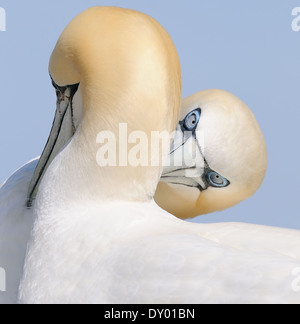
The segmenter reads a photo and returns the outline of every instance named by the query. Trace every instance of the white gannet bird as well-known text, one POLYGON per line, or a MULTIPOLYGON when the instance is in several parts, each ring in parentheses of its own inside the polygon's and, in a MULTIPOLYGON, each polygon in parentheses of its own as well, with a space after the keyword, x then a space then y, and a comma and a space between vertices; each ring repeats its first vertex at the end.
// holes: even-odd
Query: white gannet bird
POLYGON ((164 209, 180 218, 184 219, 225 209, 237 204, 253 195, 261 185, 265 175, 267 166, 267 152, 264 137, 254 115, 244 102, 232 94, 222 90, 213 89, 202 91, 184 99, 182 103, 180 120, 170 154, 155 196, 156 202, 164 209))
MULTIPOLYGON (((266 159, 265 144, 260 130, 253 115, 243 102, 233 95, 225 91, 217 90, 204 90, 182 100, 181 114, 174 143, 169 156, 170 163, 165 168, 155 196, 156 201, 160 206, 178 217, 187 218, 213 211, 228 208, 230 204, 237 203, 249 196, 260 186, 266 166, 266 159), (240 150, 253 144, 252 152, 247 158, 243 154, 243 159, 235 157, 235 166, 230 158, 232 154, 230 149, 225 150, 222 155, 218 156, 219 149, 216 150, 216 162, 222 160, 221 168, 219 172, 223 174, 223 169, 231 170, 230 175, 226 175, 231 181, 230 186, 233 186, 231 173, 236 172, 238 178, 246 169, 249 173, 247 178, 243 177, 237 191, 227 195, 226 199, 221 199, 218 195, 223 193, 228 186, 225 179, 224 184, 210 182, 214 180, 210 176, 205 191, 199 187, 202 178, 209 175, 207 167, 205 174, 200 162, 197 172, 196 168, 197 158, 208 163, 202 155, 205 150, 199 145, 188 145, 195 140, 201 142, 202 134, 211 130, 205 127, 204 120, 215 131, 209 134, 214 138, 222 138, 222 142, 217 145, 212 141, 210 145, 214 147, 223 147, 224 142, 236 142, 236 138, 242 139, 240 150), (171 158, 176 153, 179 166, 177 171, 170 169, 171 158), (234 106, 236 118, 228 118, 228 112, 234 106), (202 201, 204 194, 210 192, 209 199, 202 201), (256 153, 258 159, 253 167, 252 160, 256 153), (187 160, 188 168, 182 162, 184 156, 187 160), (183 149, 174 150, 175 142, 178 147, 183 149), (207 112, 209 119, 202 120, 207 112), (240 128, 238 132, 232 131, 238 129, 238 124, 240 128), (247 193, 242 196, 239 191, 247 193), (222 132, 229 137, 224 138, 222 132), (221 136, 215 136, 219 131, 221 136), (171 172, 173 176, 167 176, 171 172), (190 169, 191 173, 185 171, 190 169), (178 184, 173 186, 172 182, 178 184), (199 139, 194 137, 198 135, 199 139)), ((61 100, 63 93, 57 90, 58 101, 55 122, 47 144, 39 163, 39 158, 31 161, 11 176, 0 189, 0 266, 4 267, 9 275, 7 279, 7 292, 0 292, 0 304, 16 302, 18 288, 22 272, 26 248, 33 222, 33 208, 26 208, 26 201, 35 187, 35 194, 38 187, 36 182, 41 180, 42 176, 50 163, 61 148, 69 139, 67 133, 70 137, 74 134, 68 130, 74 123, 72 118, 66 119, 59 133, 56 129, 57 121, 62 105, 69 106, 61 100), (59 144, 56 139, 64 138, 59 144), (56 153, 48 154, 53 151, 54 145, 56 153)), ((76 94, 68 109, 72 107, 80 108, 76 94)), ((209 138, 207 135, 205 145, 209 138)), ((70 91, 67 87, 64 91, 70 91)), ((78 114, 75 109, 73 113, 78 114)), ((58 85, 54 85, 58 90, 58 85)))
MULTIPOLYGON (((99 185, 92 175, 93 171, 86 168, 89 154, 77 156, 79 169, 70 151, 74 148, 88 152, 93 149, 94 142, 86 141, 91 134, 86 127, 94 122, 90 115, 94 108, 85 109, 92 106, 83 104, 83 117, 79 115, 76 134, 50 167, 45 175, 34 211, 37 218, 27 258, 23 283, 20 289, 20 302, 27 302, 193 302, 230 302, 235 300, 239 302, 280 301, 284 302, 290 300, 291 290, 285 279, 295 279, 286 270, 298 263, 299 254, 291 248, 299 242, 299 232, 236 224, 217 224, 206 226, 185 223, 163 212, 150 201, 151 195, 144 202, 138 190, 145 192, 146 188, 141 187, 130 193, 125 183, 131 179, 127 167, 120 172, 111 180, 107 176, 99 185), (263 265, 273 260, 280 265, 267 282, 263 281, 261 275, 268 273, 269 266, 264 270, 263 265), (264 253, 268 256, 264 263, 252 267, 253 262, 248 262, 247 257, 260 259, 264 253), (273 282, 272 292, 284 287, 284 292, 271 297, 267 289, 273 282), (258 292, 263 282, 266 292, 263 297, 258 292), (118 176, 125 192, 116 187, 118 176), (41 275, 47 279, 42 285, 37 284, 41 275), (70 158, 72 168, 60 160, 70 158), (236 287, 236 282, 242 279, 243 287, 236 287), (279 256, 272 252, 277 250, 274 241, 278 245, 279 256), (49 260, 42 265, 48 251, 49 260), (250 286, 249 295, 242 290, 250 286), (90 185, 95 185, 96 191, 88 189, 90 185), (224 264, 231 273, 224 273, 224 264), (251 242, 254 234, 257 241, 251 242), (68 185, 68 175, 72 180, 68 185), (228 282, 233 284, 227 289, 228 282), (56 185, 49 187, 49 182, 56 185), (81 148, 82 140, 83 135, 84 144, 81 148), (252 277, 247 281, 249 273, 252 277), (97 282, 102 286, 98 289, 97 282), (227 258, 222 254, 226 252, 227 258), (49 208, 49 214, 45 207, 49 208)), ((73 69, 72 58, 77 51, 69 43, 59 42, 52 56, 52 70, 50 65, 50 71, 55 81, 62 77, 58 73, 64 73, 65 67, 73 69), (62 70, 55 72, 64 53, 67 61, 62 70)), ((100 96, 105 99, 100 105, 97 91, 89 92, 91 102, 95 104, 103 116, 100 127, 107 126, 105 121, 108 113, 117 108, 108 104, 108 86, 100 96)), ((83 80, 90 80, 96 87, 108 77, 103 70, 99 81, 95 70, 95 80, 89 74, 93 70, 90 65, 86 65, 80 78, 79 93, 83 98, 82 103, 86 102, 87 89, 83 80)), ((14 181, 27 182, 27 189, 36 161, 24 168, 24 181, 17 171, 14 181)), ((61 39, 69 40, 70 30, 79 31, 80 20, 85 27, 83 15, 82 20, 77 17, 77 23, 69 26, 69 33, 65 31, 61 39)), ((144 129, 143 118, 139 112, 142 107, 135 105, 130 114, 134 113, 138 123, 143 123, 136 129, 144 129)), ((109 9, 91 9, 84 14, 91 17, 109 9)), ((117 123, 124 113, 128 117, 128 107, 122 100, 121 105, 125 110, 117 114, 117 123)), ((122 89, 127 89, 128 85, 116 80, 122 89)), ((103 176, 94 162, 96 168, 94 176, 103 176)), ((134 180, 136 189, 141 180, 137 175, 134 180)), ((177 183, 167 174, 173 172, 168 169, 165 178, 177 183)), ((68 70, 71 80, 77 73, 68 70)), ((62 87, 58 90, 69 91, 70 87, 62 87)), ((92 64, 93 60, 88 56, 84 58, 92 64)), ((125 92, 118 92, 117 100, 120 93, 128 99, 125 92)), ((150 106, 149 113, 158 106, 150 106)), ((10 187, 11 178, 4 186, 10 187)), ((38 168, 36 174, 41 172, 42 168, 38 168)), ((169 112, 164 118, 174 114, 169 112)), ((26 191, 23 186, 23 198, 26 191)), ((197 177, 199 185, 203 184, 197 177)), ((183 179, 180 173, 180 184, 183 179)), ((133 11, 129 15, 137 15, 133 11)), ((99 70, 105 69, 106 65, 99 70)))

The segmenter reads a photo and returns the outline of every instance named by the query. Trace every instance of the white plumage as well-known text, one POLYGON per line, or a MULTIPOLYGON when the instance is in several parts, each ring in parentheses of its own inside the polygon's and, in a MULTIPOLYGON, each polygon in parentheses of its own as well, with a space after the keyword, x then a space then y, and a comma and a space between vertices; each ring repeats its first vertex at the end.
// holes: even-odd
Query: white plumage
POLYGON ((300 241, 299 232, 295 231, 247 224, 193 224, 182 221, 162 211, 153 203, 126 203, 116 202, 107 203, 83 205, 79 204, 60 215, 59 219, 49 216, 43 221, 47 224, 55 222, 62 230, 54 233, 48 225, 40 224, 36 229, 40 234, 34 237, 39 243, 35 248, 34 254, 39 255, 39 262, 33 259, 34 272, 24 278, 29 286, 25 285, 21 289, 32 293, 21 295, 21 302, 37 303, 45 301, 52 303, 278 303, 300 303, 299 293, 292 289, 295 278, 292 272, 300 266, 300 253, 298 248, 300 241), (39 282, 34 279, 38 273, 45 273, 39 282), (69 237, 77 238, 70 242, 69 237), (65 260, 62 264, 57 260, 65 260))
MULTIPOLYGON (((48 252, 47 245, 55 243, 57 250, 52 252, 60 254, 62 245, 65 251, 70 251, 63 256, 71 262, 62 269, 54 269, 54 264, 48 264, 48 256, 46 252, 36 266, 43 265, 52 269, 51 290, 58 293, 48 302, 95 302, 95 295, 98 302, 124 303, 128 302, 137 303, 191 303, 300 303, 300 293, 295 290, 299 283, 296 270, 300 268, 300 231, 279 228, 237 223, 211 224, 194 224, 184 222, 164 213, 152 204, 132 204, 128 210, 128 204, 118 206, 114 205, 82 207, 85 221, 79 228, 75 219, 62 236, 47 241, 47 232, 38 246, 48 252), (82 261, 94 270, 87 276, 82 276, 76 265, 78 260, 82 261), (118 243, 108 243, 102 238, 108 234, 121 238, 118 243), (100 213, 99 208, 107 213, 102 222, 94 222, 100 213), (76 239, 71 247, 66 246, 67 239, 73 235, 76 239), (56 271, 63 271, 62 281, 57 282, 56 271), (87 245, 86 237, 95 239, 87 245), (78 287, 87 287, 78 294, 78 287), (66 286, 64 278, 68 278, 70 285, 66 286), (99 246, 105 246, 105 251, 99 250, 99 246), (101 285, 101 296, 97 289, 101 285)), ((14 174, 0 189, 0 255, 1 265, 7 272, 7 292, 0 292, 0 303, 15 303, 18 286, 22 270, 26 247, 32 224, 32 212, 25 207, 28 186, 34 171, 37 159, 26 165, 14 174)), ((79 206, 69 212, 81 217, 79 206)), ((44 289, 40 287, 41 293, 27 302, 39 302, 38 298, 44 289)))
POLYGON ((0 303, 15 303, 16 301, 19 283, 22 273, 27 245, 32 227, 33 221, 33 211, 26 208, 26 203, 28 188, 38 160, 33 160, 14 173, 0 188, 0 266, 6 271, 6 292, 0 292, 0 303))

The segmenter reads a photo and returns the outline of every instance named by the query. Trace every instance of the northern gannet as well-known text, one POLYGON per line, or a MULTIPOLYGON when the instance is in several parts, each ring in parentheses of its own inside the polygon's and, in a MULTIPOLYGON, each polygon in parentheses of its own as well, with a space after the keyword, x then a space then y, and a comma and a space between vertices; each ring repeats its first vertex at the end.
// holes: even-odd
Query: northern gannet
MULTIPOLYGON (((219 126, 219 119, 226 130, 229 122, 231 129, 236 129, 241 123, 240 119, 228 119, 227 113, 231 106, 237 110, 242 109, 241 113, 249 114, 253 123, 249 123, 244 120, 241 130, 245 135, 245 146, 253 144, 252 138, 258 137, 254 154, 265 147, 264 141, 259 139, 262 136, 254 117, 244 103, 236 97, 225 91, 212 89, 199 92, 182 100, 180 122, 178 123, 176 135, 177 146, 182 145, 182 150, 177 150, 179 165, 182 165, 183 156, 187 157, 187 162, 192 172, 172 171, 173 176, 169 177, 171 162, 171 157, 174 153, 174 143, 169 155, 170 165, 164 168, 162 179, 158 186, 155 197, 157 203, 169 212, 181 218, 190 218, 193 214, 200 215, 209 210, 214 211, 228 207, 228 200, 221 200, 222 206, 217 196, 209 199, 210 205, 206 201, 204 210, 198 200, 203 193, 197 186, 192 188, 188 186, 195 184, 202 179, 201 173, 202 169, 194 170, 197 158, 203 159, 202 154, 206 152, 205 147, 198 145, 192 146, 190 142, 197 134, 199 143, 203 144, 201 140, 202 136, 201 129, 210 132, 202 120, 206 110, 209 115, 208 121, 216 114, 220 117, 215 122, 211 120, 208 125, 218 124, 217 131, 222 131, 219 126), (191 134, 186 129, 191 121, 192 127, 191 134), (172 181, 181 184, 176 186, 172 186, 172 181), (185 138, 183 131, 187 131, 186 135, 193 135, 185 138), (197 114, 201 108, 201 115, 197 114), (251 138, 246 136, 251 133, 251 138), (229 108, 225 107, 230 103, 229 108), (184 143, 179 142, 184 139, 184 143)), ((33 223, 33 208, 26 208, 26 204, 29 185, 39 172, 38 163, 40 159, 34 159, 18 170, 0 187, 0 265, 9 273, 6 292, 0 292, 0 303, 16 303, 17 293, 23 267, 27 244, 33 223)), ((249 191, 249 195, 256 190, 260 183, 257 179, 262 178, 263 173, 248 177, 249 183, 245 182, 241 184, 250 186, 253 190, 249 191)), ((211 191, 211 195, 217 195, 223 192, 222 187, 212 187, 205 191, 211 191)), ((226 135, 233 137, 228 142, 236 142, 235 136, 240 139, 240 133, 230 132, 226 135)), ((227 167, 222 153, 220 158, 228 171, 233 165, 229 157, 227 167)), ((259 169, 251 169, 246 160, 238 168, 254 171, 259 169)), ((265 168, 265 151, 259 158, 265 168)), ((60 110, 60 93, 58 93, 58 101, 57 110, 60 110)), ((209 135, 214 137, 217 128, 213 126, 214 131, 209 135)), ((47 145, 52 142, 53 130, 47 145)), ((66 121, 64 125, 68 129, 69 125, 66 121)), ((50 155, 45 148, 44 154, 50 155)), ((230 154, 230 150, 226 150, 225 154, 230 154)), ((72 119, 67 121, 72 125, 72 119)), ((238 195, 241 200, 244 196, 238 195)), ((207 135, 205 140, 210 140, 207 135)), ((77 100, 78 94, 74 94, 77 100)), ((76 101, 76 107, 80 108, 76 101)), ((41 160, 44 164, 46 159, 41 160)), ((231 176, 227 176, 232 181, 231 176)))
POLYGON ((182 105, 180 119, 172 148, 167 161, 169 167, 165 167, 161 181, 158 186, 155 198, 156 202, 164 209, 176 216, 184 219, 225 209, 237 204, 253 195, 260 186, 265 176, 267 165, 267 150, 263 134, 252 112, 243 101, 227 91, 215 89, 201 91, 184 99, 182 105))
MULTIPOLYGON (((115 218, 102 226, 98 232, 94 222, 99 215, 98 204, 92 199, 89 204, 81 209, 79 205, 70 207, 75 210, 62 211, 57 204, 57 211, 62 213, 63 218, 50 220, 48 236, 56 225, 66 225, 68 215, 76 216, 68 228, 61 229, 57 242, 51 241, 58 245, 61 240, 69 243, 67 234, 75 230, 78 235, 72 247, 66 244, 66 256, 71 252, 70 265, 74 262, 75 268, 70 269, 71 275, 55 293, 38 297, 38 290, 35 294, 36 302, 50 301, 57 302, 105 302, 109 301, 114 302, 177 302, 230 302, 235 299, 239 302, 290 301, 291 288, 295 278, 285 270, 299 263, 299 253, 292 248, 299 243, 299 232, 240 224, 219 224, 195 226, 181 221, 163 212, 150 202, 144 203, 146 214, 135 203, 120 204, 114 202, 112 206, 101 206, 103 212, 107 211, 107 215, 121 216, 117 213, 122 210, 122 219, 115 218), (89 272, 90 280, 84 276, 80 278, 85 267, 95 260, 89 252, 100 257, 104 263, 98 265, 102 278, 95 278, 105 283, 100 292, 93 284, 93 273, 89 272), (256 298, 252 288, 260 287, 262 281, 267 288, 271 284, 278 284, 273 287, 277 293, 269 298, 268 292, 256 298), (268 262, 275 259, 276 263, 280 265, 277 269, 279 276, 273 273, 264 283, 260 277, 270 269, 268 262), (88 242, 89 238, 80 227, 81 221, 95 238, 88 242), (98 235, 108 234, 102 242, 96 252, 93 245, 97 243, 98 235), (110 233, 121 239, 121 246, 110 241, 110 233), (265 262, 267 266, 265 271, 260 259, 260 252, 267 255, 265 262), (75 286, 83 288, 82 295, 73 294, 75 286), (288 298, 281 298, 278 293, 280 287, 285 289, 280 293, 288 298), (131 212, 141 215, 133 221, 131 212), (243 287, 236 287, 236 280, 241 280, 243 287), (246 294, 243 288, 250 287, 250 294, 246 294), (224 288, 228 282, 232 282, 228 291, 224 288), (85 294, 83 289, 90 286, 89 293, 85 294), (258 263, 253 268, 253 256, 258 263), (84 252, 84 259, 80 259, 80 252, 84 252), (284 279, 289 276, 291 286, 284 279), (84 221, 79 215, 89 216, 84 221), (279 251, 282 262, 276 253, 271 252, 279 251), (229 269, 231 273, 225 273, 224 269, 229 269), (82 265, 80 270, 76 261, 82 265), (67 289, 61 295, 63 288, 67 289), (87 251, 81 250, 86 246, 87 251), (252 241, 255 234, 256 241, 252 241), (252 257, 249 263, 248 256, 252 257), (150 219, 147 212, 151 213, 150 219), (219 293, 214 293, 216 288, 219 293)), ((37 160, 24 167, 24 182, 28 185, 37 160)), ((49 269, 54 271, 49 275, 61 277, 69 273, 67 268, 62 272, 52 264, 49 269)), ((51 169, 55 172, 55 167, 61 167, 57 158, 46 175, 49 181, 51 169)), ((20 302, 29 302, 25 289, 21 289, 20 302)), ((40 243, 40 250, 45 242, 44 254, 51 243, 45 238, 40 243)), ((75 141, 76 135, 69 144, 58 157, 65 155, 71 143, 75 141)), ((21 171, 14 175, 15 181, 22 178, 21 171)), ((55 257, 50 252, 49 257, 58 260, 60 253, 55 257)), ((34 282, 29 280, 28 284, 34 290, 34 282)), ((21 194, 25 197, 26 188, 22 187, 21 194)), ((74 204, 78 202, 75 197, 70 197, 74 204)), ((47 189, 42 185, 42 190, 47 196, 47 189)), ((41 193, 36 202, 43 201, 41 193)), ((35 210, 36 216, 39 212, 40 204, 35 210)), ((81 116, 77 127, 81 129, 81 116)), ((62 196, 58 200, 64 206, 62 196)), ((7 181, 4 186, 9 186, 11 181, 7 181)), ((38 233, 36 225, 34 235, 38 233)), ((26 277, 22 287, 26 286, 26 277)), ((53 282, 54 287, 59 282, 53 282)), ((70 186, 70 190, 76 190, 70 186)), ((38 263, 44 262, 40 259, 38 263)))

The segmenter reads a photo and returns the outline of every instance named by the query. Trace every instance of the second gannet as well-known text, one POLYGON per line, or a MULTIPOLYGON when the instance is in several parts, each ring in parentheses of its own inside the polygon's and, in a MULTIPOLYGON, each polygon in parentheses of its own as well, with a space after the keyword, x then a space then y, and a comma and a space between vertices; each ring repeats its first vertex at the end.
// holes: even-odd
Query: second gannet
POLYGON ((212 89, 203 91, 183 99, 180 120, 170 154, 155 196, 156 202, 165 210, 183 219, 222 210, 237 204, 253 195, 261 185, 265 175, 267 166, 267 150, 263 134, 253 114, 244 102, 232 94, 223 90, 212 89))

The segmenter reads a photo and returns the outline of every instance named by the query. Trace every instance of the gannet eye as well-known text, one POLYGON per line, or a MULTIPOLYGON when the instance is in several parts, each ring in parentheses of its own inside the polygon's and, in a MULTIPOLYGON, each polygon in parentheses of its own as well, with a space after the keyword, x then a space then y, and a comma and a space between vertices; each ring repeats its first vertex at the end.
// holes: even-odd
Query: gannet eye
POLYGON ((212 171, 207 174, 207 180, 209 184, 213 187, 221 188, 226 187, 231 183, 225 178, 221 176, 221 175, 214 171, 212 171))
POLYGON ((183 124, 184 128, 188 131, 194 131, 196 128, 199 122, 201 113, 201 109, 199 108, 189 113, 186 117, 183 124))

